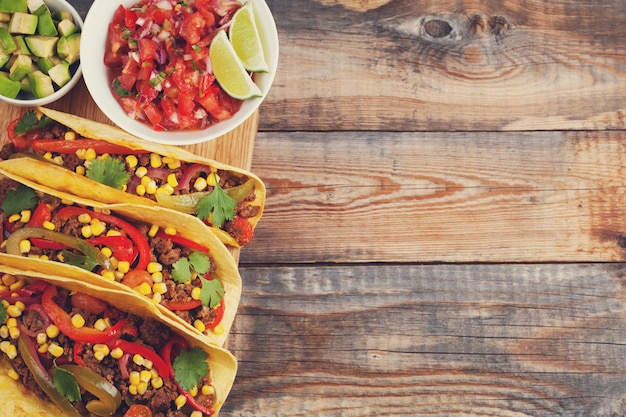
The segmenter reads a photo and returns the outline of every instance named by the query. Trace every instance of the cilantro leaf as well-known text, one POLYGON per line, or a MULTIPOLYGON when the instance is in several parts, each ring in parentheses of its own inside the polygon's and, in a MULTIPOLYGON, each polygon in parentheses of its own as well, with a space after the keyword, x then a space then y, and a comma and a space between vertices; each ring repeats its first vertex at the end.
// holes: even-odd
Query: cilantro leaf
POLYGON ((3 303, 0 303, 0 324, 6 323, 5 322, 7 318, 7 315, 5 307, 3 303))
POLYGON ((127 97, 132 95, 133 93, 130 91, 123 88, 118 78, 115 78, 112 84, 112 86, 117 95, 121 97, 127 97))
POLYGON ((21 118, 15 126, 15 132, 18 136, 29 131, 37 129, 49 124, 52 120, 45 115, 39 120, 34 110, 30 110, 21 118))
POLYGON ((175 281, 182 283, 188 282, 191 278, 191 265, 188 258, 182 258, 173 264, 172 276, 175 281))
POLYGON ((33 189, 22 184, 20 184, 16 189, 8 191, 2 204, 2 210, 5 215, 9 215, 19 213, 23 210, 34 208, 37 204, 38 200, 34 190, 33 189))
POLYGON ((220 280, 216 279, 208 280, 201 277, 202 286, 201 290, 200 299, 203 306, 208 306, 211 308, 216 308, 220 303, 224 295, 224 289, 220 280))
POLYGON ((121 189, 130 181, 130 175, 126 170, 126 164, 120 160, 107 155, 105 158, 97 158, 91 161, 86 171, 86 176, 98 182, 116 189, 121 189))
POLYGON ((106 267, 108 265, 102 265, 98 259, 98 249, 97 249, 86 242, 79 240, 77 244, 79 249, 84 254, 82 255, 76 254, 68 250, 61 251, 61 254, 65 263, 90 271, 92 271, 95 267, 99 265, 106 267))
POLYGON ((76 376, 71 372, 63 368, 56 367, 54 371, 53 380, 54 385, 57 390, 60 394, 64 396, 70 401, 80 401, 81 399, 80 388, 77 382, 76 376))
POLYGON ((173 363, 174 373, 175 379, 185 391, 188 391, 199 384, 203 378, 209 374, 209 367, 207 362, 208 356, 203 350, 198 347, 194 347, 189 350, 182 350, 173 363))
POLYGON ((209 219, 212 224, 217 227, 221 227, 226 220, 232 220, 234 217, 237 204, 236 200, 229 196, 218 183, 216 183, 214 189, 209 195, 202 198, 199 202, 196 208, 196 213, 199 218, 203 219, 209 219))
POLYGON ((189 255, 189 261, 195 272, 199 274, 203 274, 208 272, 210 268, 211 263, 209 257, 204 253, 197 251, 194 252, 189 255))

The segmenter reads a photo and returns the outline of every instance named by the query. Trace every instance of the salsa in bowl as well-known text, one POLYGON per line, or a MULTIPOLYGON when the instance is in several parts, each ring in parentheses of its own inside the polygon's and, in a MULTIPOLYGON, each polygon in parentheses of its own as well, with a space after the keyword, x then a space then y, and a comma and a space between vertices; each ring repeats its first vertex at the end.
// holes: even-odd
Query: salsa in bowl
POLYGON ((107 0, 96 0, 87 15, 81 43, 83 54, 83 78, 94 100, 106 116, 123 129, 136 136, 158 143, 181 145, 203 142, 226 134, 248 119, 259 106, 267 94, 273 81, 278 61, 278 38, 272 14, 264 0, 253 0, 243 3, 238 0, 125 0, 114 2, 107 0), (252 39, 257 41, 264 65, 251 68, 241 50, 241 42, 235 40, 253 32, 252 39))

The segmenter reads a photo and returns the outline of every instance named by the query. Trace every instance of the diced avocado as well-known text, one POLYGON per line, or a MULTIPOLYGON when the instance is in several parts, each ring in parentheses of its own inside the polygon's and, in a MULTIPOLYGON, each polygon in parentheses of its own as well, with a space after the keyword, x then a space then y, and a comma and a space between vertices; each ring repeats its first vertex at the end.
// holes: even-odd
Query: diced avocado
POLYGON ((24 36, 20 35, 16 35, 18 36, 13 36, 14 41, 17 47, 17 49, 12 53, 15 55, 24 55, 22 54, 29 55, 30 51, 25 41, 24 36))
POLYGON ((51 78, 47 75, 40 71, 35 71, 28 74, 29 82, 33 92, 36 96, 40 98, 48 96, 54 93, 54 89, 51 78))
POLYGON ((21 91, 32 93, 32 89, 30 85, 30 82, 28 76, 26 76, 20 81, 21 87, 21 91))
POLYGON ((27 4, 27 0, 0 0, 0 12, 5 12, 12 13, 16 12, 27 13, 28 11, 27 4))
POLYGON ((77 32, 78 28, 71 20, 67 19, 63 19, 58 23, 57 27, 59 32, 61 36, 67 37, 77 32))
POLYGON ((39 16, 37 27, 37 34, 44 36, 57 36, 58 32, 51 14, 48 10, 39 16))
POLYGON ((17 81, 10 80, 8 76, 5 72, 0 72, 0 94, 7 97, 12 98, 16 98, 21 89, 21 84, 17 81))
POLYGON ((43 6, 47 9, 47 7, 44 1, 45 0, 26 0, 28 11, 29 9, 30 13, 37 14, 36 12, 43 6))
POLYGON ((11 35, 7 29, 0 27, 0 52, 7 53, 11 53, 15 51, 17 47, 11 35))
POLYGON ((53 19, 57 21, 68 20, 72 22, 74 22, 74 18, 71 12, 67 11, 60 10, 58 11, 53 12, 53 19))
POLYGON ((52 37, 37 35, 32 36, 27 36, 25 39, 28 46, 32 54, 38 57, 44 58, 48 58, 54 55, 59 37, 52 37))
POLYGON ((0 53, 0 68, 4 67, 8 62, 11 57, 11 54, 8 54, 0 53))
POLYGON ((19 55, 13 64, 11 65, 9 73, 9 78, 15 81, 19 81, 27 75, 31 71, 32 60, 29 55, 19 55))
POLYGON ((26 13, 20 13, 18 12, 13 14, 11 20, 9 24, 9 32, 13 34, 22 34, 31 35, 36 33, 39 17, 38 16, 26 13))
POLYGON ((53 57, 45 58, 39 58, 37 61, 37 65, 38 69, 47 74, 50 69, 56 65, 62 62, 63 62, 60 58, 56 56, 51 56, 53 57))
POLYGON ((70 68, 69 64, 65 60, 50 69, 48 74, 54 83, 58 85, 59 87, 63 87, 66 83, 70 81, 71 77, 70 68))
POLYGON ((81 33, 75 33, 67 37, 60 37, 57 46, 57 52, 60 58, 67 61, 70 65, 79 60, 80 54, 80 45, 81 33))
POLYGON ((10 22, 11 18, 11 14, 9 13, 4 12, 0 12, 0 22, 10 22))

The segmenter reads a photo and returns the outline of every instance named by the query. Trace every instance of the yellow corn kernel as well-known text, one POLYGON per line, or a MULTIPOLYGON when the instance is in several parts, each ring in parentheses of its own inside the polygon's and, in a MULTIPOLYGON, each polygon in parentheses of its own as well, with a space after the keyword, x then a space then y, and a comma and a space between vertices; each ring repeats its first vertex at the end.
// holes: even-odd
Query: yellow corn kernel
POLYGON ((52 153, 50 152, 45 152, 43 156, 44 159, 48 160, 52 160, 52 153))
POLYGON ((83 213, 78 216, 78 221, 81 223, 85 224, 89 224, 90 223, 92 219, 90 215, 87 213, 83 213))
POLYGON ((174 187, 173 187, 169 184, 162 184, 157 190, 155 194, 160 193, 168 195, 172 195, 174 192, 174 187))
POLYGON ((85 159, 86 161, 90 161, 96 158, 97 157, 97 153, 96 152, 93 148, 90 148, 86 150, 85 155, 85 159))
POLYGON ((162 271, 157 271, 151 274, 153 282, 158 283, 162 282, 163 280, 163 275, 162 271))
POLYGON ((140 380, 140 373, 137 371, 131 371, 129 375, 129 383, 136 386, 137 385, 139 384, 140 380))
POLYGON ((219 178, 217 174, 213 173, 207 176, 207 184, 212 187, 215 187, 216 184, 219 180, 219 178))
POLYGON ((122 233, 120 231, 112 229, 110 229, 106 232, 106 236, 122 236, 122 233))
POLYGON ((58 358, 64 354, 64 350, 62 347, 55 343, 50 343, 47 350, 50 354, 58 358))
POLYGON ((135 171, 135 175, 140 178, 141 178, 146 175, 148 171, 146 167, 140 166, 135 171))
POLYGON ((8 318, 6 322, 6 324, 9 329, 13 327, 17 327, 17 322, 16 318, 8 318))
POLYGON ((180 409, 186 404, 186 399, 183 395, 179 395, 175 400, 175 404, 179 410, 180 409))
POLYGON ((150 382, 154 389, 158 389, 162 387, 163 385, 163 380, 161 377, 157 377, 150 380, 150 382))
POLYGON ((129 393, 132 395, 137 395, 137 385, 130 384, 128 388, 129 393))
POLYGON ((20 331, 18 327, 9 327, 9 336, 14 340, 18 339, 20 336, 20 331))
POLYGON ((30 211, 32 210, 22 210, 20 213, 20 221, 23 223, 27 223, 30 221, 32 212, 30 211))
POLYGON ((155 304, 160 304, 162 300, 162 296, 161 294, 153 293, 151 299, 155 304))
POLYGON ((44 260, 49 260, 49 257, 47 255, 43 254, 39 256, 39 259, 44 260))
POLYGON ((140 355, 139 354, 135 354, 132 359, 134 363, 140 366, 142 366, 144 362, 144 358, 140 355))
POLYGON ((6 310, 7 315, 10 317, 20 317, 22 314, 23 310, 18 307, 19 306, 14 305, 10 305, 6 310))
POLYGON ((195 410, 191 412, 190 417, 203 417, 203 416, 202 412, 198 411, 199 410, 195 410))
POLYGON ((12 379, 16 381, 20 380, 19 379, 19 374, 12 368, 10 368, 7 373, 8 376, 12 379))
POLYGON ((76 328, 80 328, 84 327, 85 323, 85 319, 84 318, 81 314, 76 314, 71 317, 71 321, 74 327, 76 328))
POLYGON ((156 183, 153 179, 145 184, 146 194, 150 194, 151 195, 155 194, 158 188, 157 184, 156 183))
POLYGON ((86 159, 85 158, 86 153, 86 149, 78 149, 75 153, 78 158, 82 160, 86 159))
POLYGON ((96 330, 104 331, 111 327, 109 319, 107 319, 99 318, 94 324, 94 328, 98 329, 96 330))
POLYGON ((103 234, 106 230, 106 223, 103 222, 97 219, 93 219, 91 223, 90 222, 91 227, 91 231, 93 236, 99 236, 103 234))
POLYGON ((142 184, 138 184, 135 189, 135 193, 140 196, 144 196, 146 193, 146 187, 142 184))
POLYGON ((148 232, 148 235, 151 237, 155 237, 157 233, 159 230, 159 226, 154 224, 152 224, 148 232))
POLYGON ((21 240, 19 243, 19 248, 21 253, 26 253, 30 252, 31 248, 31 243, 29 240, 25 239, 26 240, 21 240))
POLYGON ((0 342, 0 351, 4 352, 2 353, 7 353, 11 344, 9 341, 4 341, 0 342))
POLYGON ((111 350, 110 355, 112 357, 115 359, 120 359, 124 354, 123 350, 120 348, 113 348, 115 349, 111 350))
POLYGON ((17 279, 14 275, 8 274, 3 274, 2 279, 3 284, 7 286, 9 286, 13 284, 17 281, 17 279))
POLYGON ((222 324, 221 323, 217 325, 216 325, 213 330, 213 333, 217 335, 221 335, 224 334, 225 330, 222 324))
POLYGON ((101 276, 105 279, 109 281, 114 281, 116 280, 116 276, 113 270, 104 270, 103 272, 102 270, 101 276))
POLYGON ((51 324, 46 328, 45 332, 48 337, 48 338, 52 339, 57 337, 58 336, 60 332, 57 326, 53 324, 51 324))
POLYGON ((197 396, 198 390, 197 386, 194 386, 190 388, 188 392, 194 397, 197 396))
POLYGON ((86 171, 85 167, 81 165, 77 165, 75 169, 76 174, 83 175, 85 175, 86 171))
POLYGON ((152 290, 151 285, 146 282, 144 282, 134 289, 136 290, 136 291, 145 296, 151 294, 152 290))
POLYGON ((38 352, 42 354, 43 354, 47 353, 49 345, 48 343, 43 343, 45 344, 40 345, 37 349, 38 352))
POLYGON ((141 372, 140 370, 140 381, 145 382, 149 382, 152 377, 152 375, 150 371, 146 370, 142 370, 141 372))
POLYGON ((67 131, 66 133, 65 131, 64 138, 66 140, 72 140, 76 139, 76 133, 73 131, 67 131))
POLYGON ((178 233, 177 232, 176 228, 172 226, 169 226, 165 228, 164 231, 165 234, 170 236, 174 236, 178 233))
POLYGON ((9 223, 14 223, 20 220, 21 219, 21 215, 17 213, 10 215, 8 219, 9 223))
POLYGON ((92 229, 91 225, 83 225, 81 229, 81 234, 84 238, 88 238, 92 237, 92 229))
POLYGON ((99 361, 102 361, 106 356, 103 352, 99 351, 98 352, 94 352, 94 358, 99 361))
POLYGON ((20 309, 22 311, 24 311, 26 309, 26 305, 21 301, 16 301, 14 305, 20 309))
POLYGON ((168 160, 167 164, 168 168, 173 169, 177 169, 181 167, 181 161, 178 159, 170 159, 172 160, 168 160))
POLYGON ((107 247, 102 247, 100 251, 105 257, 110 258, 112 255, 113 254, 111 248, 107 247))
POLYGON ((162 159, 160 155, 156 153, 151 153, 150 158, 150 166, 153 168, 160 168, 162 165, 163 164, 162 159))
POLYGON ((47 335, 43 332, 36 334, 36 343, 40 345, 46 343, 48 339, 47 335))
POLYGON ((141 178, 140 183, 144 185, 144 186, 151 181, 153 181, 154 180, 150 177, 146 175, 141 178))
POLYGON ((168 175, 167 180, 167 184, 168 184, 173 187, 175 187, 179 185, 179 183, 176 177, 176 173, 172 173, 168 175))
POLYGON ((64 162, 63 157, 60 155, 58 155, 53 158, 52 157, 52 161, 56 164, 60 166, 62 166, 64 162))
POLYGON ((147 266, 147 270, 150 274, 151 273, 164 270, 163 269, 163 267, 160 263, 156 262, 149 262, 147 266))
POLYGON ((130 270, 130 263, 127 261, 119 261, 117 267, 117 269, 119 272, 126 273, 130 270))
POLYGON ((23 287, 26 283, 27 282, 22 279, 19 279, 14 283, 9 286, 9 288, 12 292, 13 291, 17 290, 23 287))
POLYGON ((143 361, 143 366, 150 372, 153 368, 153 363, 149 359, 145 359, 145 357, 143 361))
POLYGON ((48 230, 54 231, 55 229, 55 224, 49 221, 44 221, 43 225, 43 229, 44 228, 48 230))
POLYGON ((17 348, 15 345, 11 344, 8 348, 6 354, 9 359, 14 359, 17 357, 18 351, 17 353, 17 348))
POLYGON ((200 287, 196 287, 192 290, 191 295, 192 299, 196 300, 200 300, 201 296, 201 289, 200 287))
POLYGON ((211 385, 204 384, 201 389, 201 393, 206 396, 213 395, 215 392, 214 387, 211 385))
POLYGON ((167 285, 164 283, 161 282, 153 284, 152 291, 157 294, 165 294, 167 291, 167 285))
POLYGON ((140 395, 144 395, 147 390, 148 386, 148 382, 144 381, 141 381, 137 386, 137 394, 140 395))
POLYGON ((206 330, 206 326, 205 325, 201 320, 198 319, 194 321, 193 325, 198 331, 202 333, 206 330))
POLYGON ((194 185, 194 189, 198 191, 202 191, 206 188, 208 184, 206 180, 207 179, 201 178, 203 177, 199 177, 195 180, 194 185))
POLYGON ((133 168, 137 167, 138 163, 138 160, 136 156, 134 155, 129 155, 125 158, 127 165, 130 167, 128 168, 133 168))
POLYGON ((93 347, 94 352, 100 352, 104 354, 104 356, 105 356, 109 355, 110 351, 109 347, 105 344, 97 343, 98 344, 94 344, 93 347))
POLYGON ((1 327, 0 325, 0 338, 5 339, 7 339, 9 336, 9 331, 7 326, 6 325, 2 325, 1 327))

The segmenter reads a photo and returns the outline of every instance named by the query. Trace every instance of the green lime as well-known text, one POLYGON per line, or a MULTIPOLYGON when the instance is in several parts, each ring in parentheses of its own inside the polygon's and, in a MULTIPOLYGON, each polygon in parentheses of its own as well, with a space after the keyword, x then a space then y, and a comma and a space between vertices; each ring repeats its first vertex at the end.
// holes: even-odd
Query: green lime
POLYGON ((246 70, 253 72, 268 72, 269 68, 265 58, 263 48, 257 27, 251 0, 246 3, 236 11, 233 17, 229 31, 229 37, 235 51, 242 62, 246 70))
POLYGON ((226 93, 235 99, 244 100, 254 97, 258 97, 262 96, 262 92, 249 75, 235 51, 224 30, 220 30, 215 36, 211 42, 209 54, 213 69, 213 72, 217 80, 226 93))

